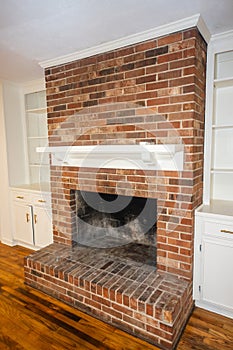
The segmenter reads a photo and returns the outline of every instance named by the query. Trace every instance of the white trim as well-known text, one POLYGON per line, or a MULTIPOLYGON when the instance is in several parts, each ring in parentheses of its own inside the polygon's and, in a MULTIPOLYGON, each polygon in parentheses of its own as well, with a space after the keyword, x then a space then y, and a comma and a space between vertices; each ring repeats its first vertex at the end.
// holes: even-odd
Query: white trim
POLYGON ((27 82, 22 84, 23 93, 26 94, 40 91, 45 90, 45 82, 44 78, 40 79, 39 79, 27 82))
POLYGON ((16 242, 13 240, 12 240, 2 237, 0 241, 1 241, 1 243, 12 247, 16 245, 16 242))
POLYGON ((219 306, 217 306, 210 304, 207 302, 200 300, 195 300, 195 306, 203 309, 206 310, 210 311, 219 315, 220 315, 233 319, 233 312, 230 310, 224 309, 223 307, 219 306))
POLYGON ((211 191, 211 158, 212 132, 212 126, 213 106, 213 102, 214 94, 213 89, 214 89, 213 85, 214 77, 214 59, 213 46, 211 42, 208 46, 207 53, 207 57, 206 80, 206 90, 205 113, 205 127, 204 150, 204 159, 203 182, 203 202, 206 206, 210 203, 211 191))
POLYGON ((212 36, 210 42, 213 48, 213 53, 219 53, 225 51, 232 50, 233 44, 233 30, 229 31, 218 34, 212 36))
POLYGON ((230 39, 232 40, 233 36, 233 30, 231 30, 229 31, 220 33, 213 35, 212 34, 211 41, 213 42, 225 40, 230 39))
POLYGON ((37 152, 47 153, 51 153, 51 164, 57 166, 72 166, 81 167, 102 168, 125 169, 135 169, 171 171, 182 171, 184 164, 184 146, 181 144, 168 144, 160 145, 142 143, 135 145, 107 145, 85 146, 37 147, 37 152))
POLYGON ((202 17, 201 16, 200 14, 198 20, 196 27, 197 26, 198 29, 201 34, 205 40, 207 44, 209 43, 211 39, 211 35, 202 17))
POLYGON ((112 41, 82 50, 67 55, 61 56, 56 58, 43 61, 39 63, 42 68, 46 68, 70 62, 80 59, 92 56, 98 54, 106 52, 123 47, 141 42, 151 39, 156 38, 179 31, 187 29, 196 26, 208 44, 210 37, 210 33, 199 13, 196 15, 151 29, 143 32, 131 35, 112 41))

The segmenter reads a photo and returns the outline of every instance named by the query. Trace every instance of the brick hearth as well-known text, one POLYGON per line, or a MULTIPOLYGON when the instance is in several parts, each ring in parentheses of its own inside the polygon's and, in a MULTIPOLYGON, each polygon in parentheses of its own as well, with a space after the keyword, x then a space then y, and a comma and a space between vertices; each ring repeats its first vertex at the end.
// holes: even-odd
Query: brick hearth
POLYGON ((51 183, 54 236, 54 244, 32 255, 25 260, 26 283, 42 290, 89 313, 166 349, 173 349, 193 306, 192 288, 194 226, 194 209, 202 203, 203 176, 204 111, 205 87, 206 44, 196 28, 192 28, 166 36, 58 66, 45 70, 48 112, 49 146, 78 146, 107 144, 138 144, 142 142, 157 144, 173 144, 178 143, 184 145, 184 167, 182 171, 175 171, 132 169, 114 169, 51 165, 51 183), (94 258, 94 265, 98 260, 98 265, 93 266, 89 258, 93 258, 92 252, 87 256, 81 248, 75 245, 77 238, 75 194, 76 190, 100 192, 157 199, 157 271, 146 265, 136 266, 135 276, 129 274, 133 267, 129 261, 115 261, 111 265, 109 256, 94 258))
POLYGON ((59 244, 53 244, 25 259, 25 282, 87 313, 121 328, 152 343, 156 343, 165 348, 170 348, 177 340, 185 320, 190 311, 187 303, 191 286, 187 281, 182 280, 171 274, 155 271, 154 267, 120 259, 107 253, 100 249, 94 249, 76 246, 72 248, 59 244))

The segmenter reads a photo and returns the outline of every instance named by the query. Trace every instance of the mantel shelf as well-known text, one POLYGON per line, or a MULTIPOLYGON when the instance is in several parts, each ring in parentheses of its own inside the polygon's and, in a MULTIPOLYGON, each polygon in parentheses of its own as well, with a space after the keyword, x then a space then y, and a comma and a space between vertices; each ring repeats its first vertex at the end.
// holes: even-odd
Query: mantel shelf
POLYGON ((51 153, 52 165, 61 166, 74 166, 81 167, 127 169, 160 170, 183 171, 184 149, 184 145, 180 144, 161 144, 157 145, 153 144, 146 144, 142 143, 135 145, 111 145, 77 146, 44 147, 38 147, 37 152, 51 153))

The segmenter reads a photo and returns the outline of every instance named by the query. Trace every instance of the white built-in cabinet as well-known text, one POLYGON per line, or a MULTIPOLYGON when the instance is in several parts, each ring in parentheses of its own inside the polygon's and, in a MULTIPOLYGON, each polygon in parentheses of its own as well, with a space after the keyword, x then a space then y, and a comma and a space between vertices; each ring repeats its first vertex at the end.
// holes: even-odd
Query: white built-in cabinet
POLYGON ((11 187, 12 219, 13 229, 13 235, 14 243, 23 245, 34 249, 38 249, 52 243, 52 230, 51 207, 51 196, 49 188, 49 161, 48 154, 38 153, 36 148, 47 146, 48 140, 47 124, 46 99, 44 84, 40 83, 27 84, 23 89, 24 112, 25 120, 25 133, 27 153, 28 175, 28 181, 17 186, 11 187))
POLYGON ((196 211, 195 230, 195 259, 194 282, 194 297, 196 305, 214 312, 233 318, 233 276, 232 272, 233 268, 233 211, 232 202, 224 203, 221 201, 211 201, 210 205, 203 205, 196 211))
POLYGON ((233 32, 213 37, 209 45, 208 52, 206 113, 205 144, 204 185, 204 191, 203 204, 196 210, 195 217, 195 250, 194 273, 194 297, 196 305, 204 308, 233 318, 233 204, 233 32))
POLYGON ((20 244, 33 249, 37 249, 46 245, 52 242, 51 196, 49 185, 49 161, 48 154, 36 153, 37 147, 42 147, 47 146, 48 139, 47 128, 46 99, 44 81, 34 81, 22 85, 5 82, 0 83, 0 109, 1 143, 0 156, 1 164, 3 168, 0 175, 0 187, 2 196, 2 204, 0 210, 0 239, 3 243, 11 245, 20 244))
POLYGON ((46 246, 52 242, 51 202, 50 193, 38 191, 36 187, 29 185, 27 189, 25 185, 23 188, 11 188, 11 195, 13 214, 13 228, 14 232, 13 235, 15 243, 31 248, 37 249, 46 246))

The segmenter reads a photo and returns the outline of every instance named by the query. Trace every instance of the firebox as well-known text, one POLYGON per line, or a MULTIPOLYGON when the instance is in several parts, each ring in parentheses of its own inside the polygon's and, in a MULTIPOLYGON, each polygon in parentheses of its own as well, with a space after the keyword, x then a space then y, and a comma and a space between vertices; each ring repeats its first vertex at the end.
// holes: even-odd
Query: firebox
POLYGON ((154 266, 156 266, 156 218, 157 206, 156 199, 131 196, 83 191, 78 190, 76 193, 77 232, 77 243, 84 246, 98 248, 103 250, 111 255, 154 266))

